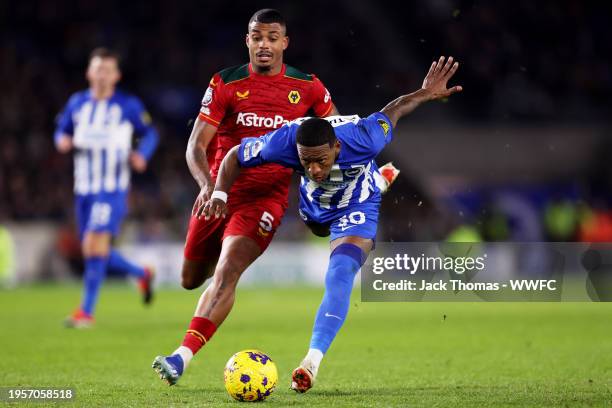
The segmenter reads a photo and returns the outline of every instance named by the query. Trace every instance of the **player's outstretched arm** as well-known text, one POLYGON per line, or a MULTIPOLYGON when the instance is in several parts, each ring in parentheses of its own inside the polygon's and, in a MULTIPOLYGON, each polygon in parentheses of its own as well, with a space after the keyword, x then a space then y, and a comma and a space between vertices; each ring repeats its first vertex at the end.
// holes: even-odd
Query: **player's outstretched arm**
POLYGON ((423 82, 422 88, 413 93, 401 96, 391 102, 380 111, 387 115, 395 128, 399 119, 408 114, 418 107, 422 103, 432 100, 444 98, 462 90, 462 86, 454 86, 447 89, 447 83, 457 70, 459 66, 458 62, 453 62, 453 56, 449 57, 445 63, 445 57, 441 56, 439 60, 433 62, 423 82))
POLYGON ((238 177, 241 169, 238 159, 238 151, 240 146, 236 146, 228 151, 221 164, 214 189, 210 199, 204 206, 202 213, 205 217, 207 219, 214 215, 217 218, 221 216, 225 216, 227 209, 227 194, 238 177))

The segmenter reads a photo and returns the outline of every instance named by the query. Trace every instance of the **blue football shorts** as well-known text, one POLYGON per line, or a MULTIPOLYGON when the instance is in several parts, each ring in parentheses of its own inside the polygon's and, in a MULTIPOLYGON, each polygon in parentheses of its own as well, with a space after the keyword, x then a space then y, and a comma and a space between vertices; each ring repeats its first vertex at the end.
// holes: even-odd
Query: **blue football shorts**
POLYGON ((316 216, 308 211, 306 207, 300 205, 300 215, 306 224, 319 224, 329 228, 331 241, 346 236, 355 236, 375 240, 376 236, 378 221, 380 202, 379 198, 359 203, 355 203, 343 208, 320 211, 316 216))
POLYGON ((121 193, 104 193, 85 195, 77 195, 75 198, 75 206, 78 229, 81 240, 86 232, 109 232, 115 237, 119 232, 121 224, 127 212, 127 193, 119 192, 121 193))

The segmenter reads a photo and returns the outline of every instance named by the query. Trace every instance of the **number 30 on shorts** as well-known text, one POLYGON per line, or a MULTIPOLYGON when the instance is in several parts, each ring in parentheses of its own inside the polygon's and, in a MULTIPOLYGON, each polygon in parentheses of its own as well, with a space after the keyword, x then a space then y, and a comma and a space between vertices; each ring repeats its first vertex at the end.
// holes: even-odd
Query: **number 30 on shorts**
POLYGON ((263 236, 267 236, 272 231, 273 227, 274 216, 268 212, 264 211, 261 218, 259 222, 259 231, 258 229, 259 234, 263 236))
POLYGON ((343 231, 354 226, 364 224, 366 220, 366 214, 360 211, 356 211, 351 213, 347 217, 347 215, 342 216, 338 221, 338 225, 343 231))

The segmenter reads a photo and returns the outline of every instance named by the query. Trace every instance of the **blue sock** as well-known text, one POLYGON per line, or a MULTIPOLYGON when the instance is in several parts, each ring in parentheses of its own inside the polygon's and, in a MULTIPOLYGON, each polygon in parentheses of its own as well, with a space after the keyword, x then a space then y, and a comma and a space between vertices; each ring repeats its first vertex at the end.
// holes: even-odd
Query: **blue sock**
POLYGON ((331 255, 329 264, 325 279, 325 291, 323 299, 316 316, 310 345, 310 349, 317 349, 325 354, 343 323, 348 313, 354 278, 366 257, 364 252, 356 245, 344 243, 335 248, 331 255))
POLYGON ((85 313, 92 315, 96 305, 99 292, 102 283, 105 277, 107 268, 108 258, 104 257, 90 257, 85 260, 84 290, 81 308, 85 313))
POLYGON ((144 277, 145 273, 144 268, 136 265, 130 262, 126 259, 115 249, 111 249, 108 260, 108 268, 119 271, 130 276, 140 278, 144 277))

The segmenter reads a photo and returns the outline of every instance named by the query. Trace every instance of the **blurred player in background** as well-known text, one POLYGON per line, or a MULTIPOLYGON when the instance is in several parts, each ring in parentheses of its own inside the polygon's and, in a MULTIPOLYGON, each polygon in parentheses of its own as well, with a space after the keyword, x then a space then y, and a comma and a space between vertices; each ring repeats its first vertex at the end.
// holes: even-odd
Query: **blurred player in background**
POLYGON ((302 175, 300 186, 300 213, 304 221, 317 236, 330 236, 330 260, 325 279, 325 294, 316 316, 309 351, 299 367, 293 371, 291 388, 298 392, 304 392, 311 388, 323 357, 346 319, 354 278, 373 247, 376 234, 380 201, 380 191, 373 179, 373 160, 391 140, 398 120, 411 112, 423 102, 447 97, 463 89, 458 85, 447 90, 447 83, 457 70, 459 64, 441 56, 438 62, 433 62, 420 90, 400 97, 391 102, 380 111, 362 120, 358 115, 300 119, 260 138, 245 138, 227 154, 221 165, 214 192, 204 208, 205 219, 221 220, 227 209, 228 192, 230 203, 234 194, 243 194, 240 190, 233 189, 234 181, 244 171, 273 163, 292 169, 302 175))
MULTIPOLYGON (((193 357, 212 336, 230 312, 234 302, 236 286, 241 275, 268 247, 280 223, 288 204, 288 193, 292 170, 273 164, 243 172, 236 182, 227 217, 221 219, 207 220, 200 216, 204 205, 211 196, 219 166, 226 153, 244 138, 264 134, 308 113, 321 117, 338 114, 329 92, 316 76, 304 73, 283 63, 283 53, 289 44, 285 20, 277 10, 264 9, 255 13, 249 21, 246 42, 249 53, 249 64, 225 69, 214 75, 203 98, 200 111, 189 140, 186 157, 191 172, 201 189, 193 208, 186 240, 182 273, 182 287, 195 290, 213 275, 213 280, 201 297, 181 346, 170 356, 157 356, 152 365, 163 380, 172 385, 176 383, 193 357)), ((390 169, 389 181, 397 175, 397 170, 390 169)))
POLYGON ((152 295, 152 270, 130 263, 116 250, 111 247, 112 238, 118 234, 121 222, 127 213, 127 196, 130 180, 130 167, 137 172, 144 172, 150 159, 158 144, 158 135, 151 123, 151 119, 140 100, 134 96, 116 89, 116 85, 121 77, 118 54, 108 49, 98 48, 91 53, 86 75, 90 88, 72 95, 60 116, 54 138, 57 149, 62 153, 74 151, 75 201, 76 214, 85 262, 84 291, 81 305, 65 322, 68 327, 90 327, 93 323, 93 316, 100 288, 108 267, 138 279, 145 304, 151 303, 152 295), (137 150, 132 150, 133 134, 141 136, 137 150))

